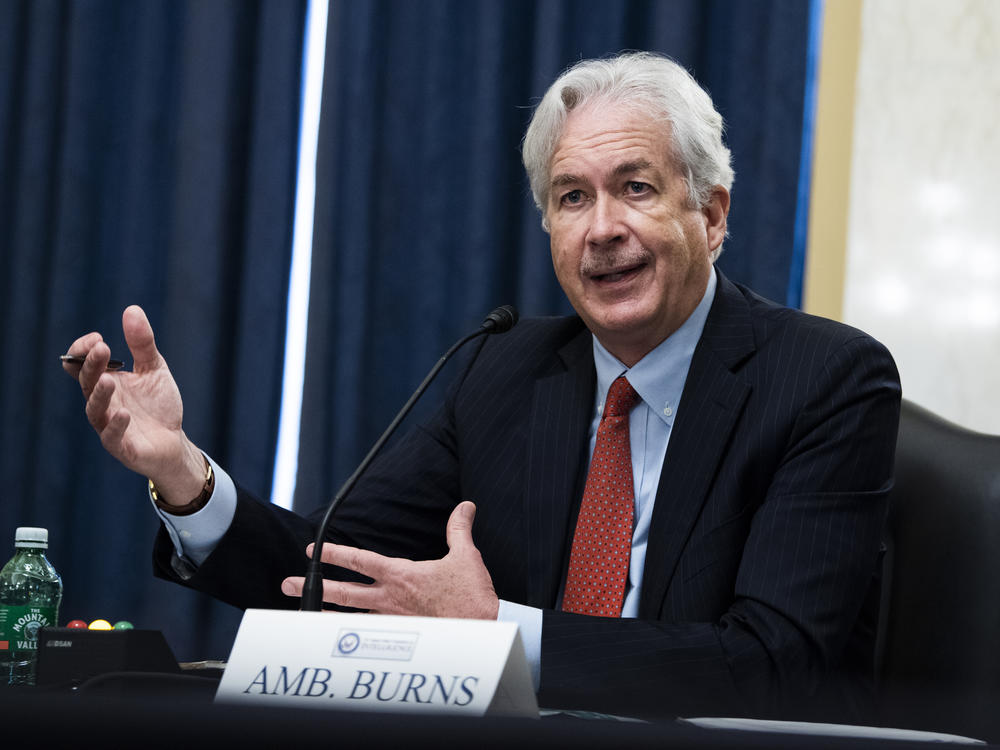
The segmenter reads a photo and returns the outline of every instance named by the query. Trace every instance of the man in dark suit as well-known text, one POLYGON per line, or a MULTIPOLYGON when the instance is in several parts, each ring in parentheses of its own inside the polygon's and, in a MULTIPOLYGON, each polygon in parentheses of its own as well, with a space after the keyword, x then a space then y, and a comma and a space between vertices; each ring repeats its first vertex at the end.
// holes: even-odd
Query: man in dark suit
MULTIPOLYGON (((323 598, 331 604, 387 613, 514 619, 522 625, 542 704, 636 715, 727 713, 856 717, 871 686, 879 545, 891 475, 900 393, 895 366, 883 347, 859 331, 774 305, 725 279, 713 266, 725 236, 732 174, 719 116, 705 92, 678 65, 654 55, 635 54, 578 64, 556 81, 539 105, 524 141, 524 162, 551 241, 554 269, 579 318, 522 321, 511 333, 483 341, 460 373, 437 415, 381 456, 342 507, 321 558, 332 565, 323 598)), ((91 421, 111 455, 149 477, 163 526, 154 555, 157 572, 242 607, 294 606, 313 523, 250 498, 188 440, 181 429, 181 401, 141 309, 131 307, 122 318, 136 372, 104 374, 110 351, 95 332, 75 341, 69 353, 87 356, 78 374, 91 421)))

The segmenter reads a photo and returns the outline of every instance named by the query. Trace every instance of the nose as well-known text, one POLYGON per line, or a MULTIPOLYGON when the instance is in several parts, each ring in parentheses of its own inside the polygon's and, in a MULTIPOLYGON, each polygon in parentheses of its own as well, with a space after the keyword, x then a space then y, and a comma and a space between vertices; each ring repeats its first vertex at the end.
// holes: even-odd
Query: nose
POLYGON ((590 215, 590 224, 588 228, 587 239, 588 243, 595 246, 604 246, 616 243, 624 239, 626 231, 623 219, 623 207, 620 202, 607 195, 599 195, 594 202, 590 215))

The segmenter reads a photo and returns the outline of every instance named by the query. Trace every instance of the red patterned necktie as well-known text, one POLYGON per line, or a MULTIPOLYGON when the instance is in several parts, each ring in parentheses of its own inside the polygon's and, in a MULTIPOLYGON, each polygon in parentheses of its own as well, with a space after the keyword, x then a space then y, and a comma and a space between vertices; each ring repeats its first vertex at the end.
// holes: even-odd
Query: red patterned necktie
POLYGON ((640 399, 624 375, 616 379, 609 389, 586 482, 572 545, 562 607, 564 611, 608 617, 620 617, 629 567, 632 535, 634 495, 629 433, 629 411, 640 399))

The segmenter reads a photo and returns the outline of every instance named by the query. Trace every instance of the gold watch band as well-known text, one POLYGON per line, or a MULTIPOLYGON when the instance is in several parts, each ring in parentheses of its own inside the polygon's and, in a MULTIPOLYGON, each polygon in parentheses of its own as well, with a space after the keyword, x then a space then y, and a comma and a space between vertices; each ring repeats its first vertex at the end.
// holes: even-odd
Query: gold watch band
POLYGON ((211 497, 214 489, 215 479, 211 463, 205 458, 205 464, 206 470, 204 484, 200 494, 188 503, 180 506, 168 504, 161 499, 152 480, 148 480, 149 493, 157 507, 170 514, 179 516, 190 515, 202 509, 211 497))

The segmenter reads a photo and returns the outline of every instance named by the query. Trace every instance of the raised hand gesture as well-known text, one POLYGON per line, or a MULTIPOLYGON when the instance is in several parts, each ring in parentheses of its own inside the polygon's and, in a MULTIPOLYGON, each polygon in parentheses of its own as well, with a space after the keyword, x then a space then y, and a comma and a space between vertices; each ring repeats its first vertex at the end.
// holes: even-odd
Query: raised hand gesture
POLYGON ((109 372, 110 350, 100 333, 92 332, 79 338, 70 346, 68 354, 85 358, 82 365, 64 362, 63 368, 78 380, 86 401, 86 414, 106 450, 128 468, 153 480, 163 501, 181 506, 198 494, 204 482, 205 460, 200 451, 188 439, 182 429, 183 405, 180 393, 165 361, 156 348, 153 331, 143 310, 133 305, 123 312, 123 332, 134 361, 133 371, 109 372))

